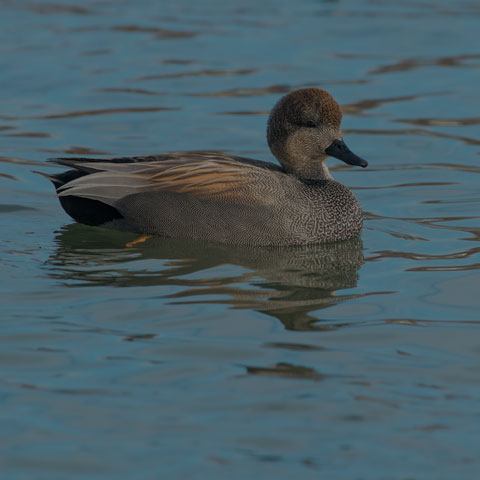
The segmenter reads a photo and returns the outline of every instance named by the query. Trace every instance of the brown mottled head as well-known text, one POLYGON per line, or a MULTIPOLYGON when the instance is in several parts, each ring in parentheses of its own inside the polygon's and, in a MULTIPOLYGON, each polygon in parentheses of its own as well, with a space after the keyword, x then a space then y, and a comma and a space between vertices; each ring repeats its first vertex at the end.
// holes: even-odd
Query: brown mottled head
POLYGON ((301 176, 320 177, 329 175, 323 163, 327 156, 334 156, 350 164, 366 166, 367 162, 350 152, 343 142, 341 132, 341 125, 342 113, 339 105, 331 95, 324 90, 316 88, 306 88, 294 91, 280 99, 271 111, 268 122, 267 135, 268 143, 272 152, 282 164, 286 170, 301 176))

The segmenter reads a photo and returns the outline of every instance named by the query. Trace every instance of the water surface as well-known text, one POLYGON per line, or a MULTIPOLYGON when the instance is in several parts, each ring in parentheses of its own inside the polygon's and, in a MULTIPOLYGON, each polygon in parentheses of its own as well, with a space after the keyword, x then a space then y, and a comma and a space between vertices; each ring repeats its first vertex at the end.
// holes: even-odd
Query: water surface
POLYGON ((480 333, 480 193, 479 4, 473 1, 344 1, 210 2, 98 1, 46 3, 0 0, 0 259, 1 330, 0 341, 0 469, 3 478, 166 478, 197 479, 228 478, 429 479, 476 478, 480 469, 478 452, 480 333), (352 149, 370 162, 364 171, 329 161, 334 176, 354 190, 366 213, 362 238, 338 244, 290 248, 243 248, 156 238, 129 248, 134 235, 74 224, 61 210, 49 183, 30 171, 57 172, 45 159, 56 155, 115 156, 148 154, 171 150, 212 149, 272 161, 264 136, 267 112, 282 94, 303 86, 326 88, 340 101, 344 112, 345 139, 352 149))

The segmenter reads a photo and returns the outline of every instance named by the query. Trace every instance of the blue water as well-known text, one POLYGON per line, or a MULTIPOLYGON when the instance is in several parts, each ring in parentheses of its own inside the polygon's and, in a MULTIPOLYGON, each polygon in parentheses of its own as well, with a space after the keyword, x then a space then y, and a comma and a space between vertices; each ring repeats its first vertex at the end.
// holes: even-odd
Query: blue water
POLYGON ((174 479, 248 478, 362 480, 474 479, 480 474, 478 435, 480 416, 480 96, 479 3, 472 1, 312 1, 219 2, 94 1, 49 3, 2 0, 0 4, 0 467, 1 479, 117 478, 174 479), (362 238, 332 245, 277 249, 251 249, 160 239, 126 247, 135 235, 75 224, 61 209, 49 182, 30 171, 58 172, 46 159, 53 156, 127 156, 174 150, 215 149, 271 161, 264 133, 268 111, 282 94, 305 85, 328 89, 343 106, 345 139, 354 152, 370 161, 366 170, 328 161, 334 177, 354 190, 366 214, 362 238))

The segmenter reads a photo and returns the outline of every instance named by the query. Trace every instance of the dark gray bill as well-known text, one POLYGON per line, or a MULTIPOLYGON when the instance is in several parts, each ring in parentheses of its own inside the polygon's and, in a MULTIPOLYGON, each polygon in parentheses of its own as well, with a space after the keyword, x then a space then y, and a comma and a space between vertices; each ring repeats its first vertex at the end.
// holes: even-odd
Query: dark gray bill
POLYGON ((355 165, 363 167, 367 167, 369 162, 359 157, 352 152, 350 150, 342 140, 334 140, 330 146, 325 150, 326 154, 339 159, 350 165, 355 165))

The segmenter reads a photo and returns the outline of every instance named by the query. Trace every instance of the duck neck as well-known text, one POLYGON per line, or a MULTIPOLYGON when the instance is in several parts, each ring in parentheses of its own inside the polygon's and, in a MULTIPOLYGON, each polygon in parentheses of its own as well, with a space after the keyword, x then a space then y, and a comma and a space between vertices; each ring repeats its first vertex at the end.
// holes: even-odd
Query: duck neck
POLYGON ((308 161, 302 162, 301 161, 288 164, 284 164, 285 169, 290 173, 302 179, 307 180, 334 180, 326 164, 327 156, 323 156, 313 160, 308 158, 308 161))

